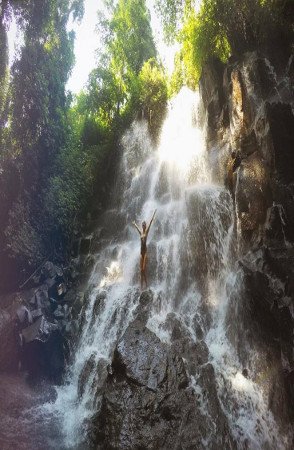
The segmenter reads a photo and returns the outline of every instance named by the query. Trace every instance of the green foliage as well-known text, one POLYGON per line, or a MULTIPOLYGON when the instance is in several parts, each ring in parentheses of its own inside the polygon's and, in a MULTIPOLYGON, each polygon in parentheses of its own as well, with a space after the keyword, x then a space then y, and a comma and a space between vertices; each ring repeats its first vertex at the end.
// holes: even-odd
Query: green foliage
POLYGON ((150 17, 149 12, 146 6, 145 0, 119 0, 109 25, 113 35, 113 39, 107 43, 111 54, 113 55, 114 65, 120 68, 128 69, 137 75, 145 61, 152 57, 155 57, 156 53, 150 22, 150 17))
POLYGON ((176 91, 182 82, 195 89, 197 85, 203 64, 208 58, 216 56, 225 62, 231 54, 238 55, 246 51, 259 50, 269 53, 275 50, 289 52, 293 39, 294 28, 293 21, 289 20, 288 5, 292 0, 246 0, 242 1, 234 0, 205 0, 194 2, 190 0, 157 0, 157 6, 161 16, 167 39, 176 38, 182 45, 176 67, 176 72, 173 76, 171 90, 176 91))
POLYGON ((70 17, 80 20, 83 13, 83 0, 3 0, 0 5, 0 70, 0 161, 0 262, 6 252, 22 265, 37 265, 43 258, 64 253, 70 244, 74 233, 79 229, 82 218, 93 201, 103 203, 105 195, 103 191, 108 182, 107 177, 113 164, 113 156, 120 136, 133 119, 146 117, 151 131, 155 137, 164 114, 167 98, 167 83, 163 68, 156 61, 156 51, 150 24, 150 16, 144 0, 129 0, 107 1, 109 17, 100 19, 100 29, 104 43, 97 66, 90 75, 87 88, 73 99, 65 94, 65 86, 74 61, 73 48, 73 35, 67 31, 67 24, 70 17), (7 29, 12 10, 24 37, 24 43, 11 69, 10 80, 8 76, 7 29))
POLYGON ((111 138, 109 131, 103 129, 99 123, 95 121, 95 117, 88 114, 85 94, 81 93, 70 110, 68 117, 69 129, 66 143, 55 160, 53 174, 50 178, 46 190, 45 203, 46 215, 49 219, 47 236, 51 233, 51 240, 58 234, 67 241, 71 239, 73 232, 78 230, 81 219, 85 212, 90 200, 95 192, 97 180, 102 181, 107 158, 110 150, 111 138))
POLYGON ((190 5, 191 1, 189 0, 155 0, 155 7, 158 13, 161 18, 165 37, 166 41, 171 44, 175 41, 177 33, 178 32, 183 18, 185 7, 186 5, 190 5))
POLYGON ((3 1, 0 5, 0 159, 1 157, 1 150, 3 145, 3 141, 5 133, 5 126, 7 119, 8 88, 9 84, 8 56, 8 45, 7 30, 11 17, 11 9, 10 5, 7 1, 3 1))
POLYGON ((167 78, 163 68, 157 63, 155 59, 151 59, 145 62, 139 74, 138 81, 138 110, 144 118, 148 120, 149 128, 152 135, 156 136, 158 133, 165 114, 168 96, 167 87, 167 78))
POLYGON ((13 205, 9 213, 8 223, 5 234, 8 243, 7 245, 9 254, 13 258, 17 258, 22 264, 34 266, 42 261, 46 255, 42 240, 40 235, 36 229, 32 224, 28 206, 23 198, 19 198, 13 205))
POLYGON ((156 56, 156 51, 150 24, 150 15, 145 0, 118 0, 116 5, 109 20, 104 20, 100 26, 103 35, 106 48, 106 52, 109 56, 111 66, 114 72, 124 77, 128 71, 138 74, 145 61, 156 56))
POLYGON ((52 234, 59 233, 67 238, 70 238, 73 230, 78 228, 78 221, 85 210, 88 201, 94 189, 95 178, 98 161, 101 163, 104 156, 103 149, 99 146, 92 146, 83 151, 80 143, 73 139, 61 152, 58 157, 56 163, 56 169, 53 176, 49 179, 45 204, 46 206, 46 214, 50 219, 50 229, 52 234))
POLYGON ((169 97, 171 97, 179 92, 182 87, 187 84, 186 79, 185 72, 185 68, 183 60, 182 54, 180 51, 176 53, 174 60, 174 70, 170 78, 168 88, 169 86, 169 97))
POLYGON ((102 125, 109 128, 115 118, 120 115, 122 106, 127 96, 127 86, 122 77, 115 73, 112 65, 109 67, 100 66, 92 71, 89 78, 88 91, 88 106, 90 111, 98 117, 102 125))
POLYGON ((0 206, 0 260, 8 249, 10 255, 23 263, 36 264, 48 252, 46 232, 49 228, 50 219, 46 215, 46 192, 60 149, 65 146, 68 132, 67 117, 68 102, 65 92, 65 87, 73 62, 73 35, 67 32, 67 22, 70 14, 80 19, 84 3, 71 0, 46 0, 39 2, 32 0, 5 0, 0 6, 0 57, 4 64, 1 68, 0 105, 1 118, 0 143, 0 182, 3 194, 3 201, 0 206), (10 18, 12 10, 24 37, 24 44, 11 69, 11 79, 9 85, 5 86, 4 79, 8 82, 7 71, 7 38, 6 33, 10 18))
POLYGON ((51 162, 64 140, 64 126, 66 105, 65 86, 73 61, 73 37, 65 30, 69 12, 69 2, 64 0, 62 2, 45 0, 41 6, 33 1, 27 13, 28 22, 25 29, 25 43, 19 59, 12 66, 12 78, 11 88, 12 96, 10 117, 12 142, 14 147, 14 153, 18 155, 23 168, 23 180, 25 190, 31 190, 41 180, 46 180, 51 168, 51 162))
POLYGON ((106 126, 110 127, 115 122, 128 122, 130 114, 130 106, 137 91, 138 80, 137 79, 144 62, 157 56, 150 23, 150 15, 144 0, 119 0, 115 6, 111 5, 111 18, 100 20, 100 28, 104 41, 104 52, 100 57, 99 65, 90 75, 88 88, 90 109, 101 118, 101 122, 106 126))
POLYGON ((218 21, 214 17, 214 7, 216 3, 214 0, 203 0, 200 10, 197 14, 193 9, 187 10, 183 27, 179 35, 179 40, 182 44, 181 55, 183 64, 185 69, 184 74, 186 84, 193 89, 196 89, 201 72, 203 64, 208 57, 216 56, 225 62, 230 55, 231 49, 227 37, 218 21))
POLYGON ((1 87, 0 92, 0 120, 3 126, 2 118, 3 116, 3 111, 5 106, 5 102, 7 93, 8 77, 8 51, 7 38, 5 26, 3 22, 3 18, 0 18, 0 83, 1 87))

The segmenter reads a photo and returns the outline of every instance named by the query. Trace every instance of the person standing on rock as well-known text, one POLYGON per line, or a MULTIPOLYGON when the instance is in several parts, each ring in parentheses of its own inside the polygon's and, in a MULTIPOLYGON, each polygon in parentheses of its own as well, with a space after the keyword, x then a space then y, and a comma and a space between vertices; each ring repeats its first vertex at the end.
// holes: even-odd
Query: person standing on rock
POLYGON ((134 220, 132 223, 140 234, 141 244, 140 262, 141 284, 141 289, 143 289, 144 280, 147 289, 146 263, 147 265, 147 239, 150 228, 155 216, 156 212, 156 210, 155 210, 148 226, 148 228, 145 221, 142 222, 142 229, 141 231, 139 227, 134 220))

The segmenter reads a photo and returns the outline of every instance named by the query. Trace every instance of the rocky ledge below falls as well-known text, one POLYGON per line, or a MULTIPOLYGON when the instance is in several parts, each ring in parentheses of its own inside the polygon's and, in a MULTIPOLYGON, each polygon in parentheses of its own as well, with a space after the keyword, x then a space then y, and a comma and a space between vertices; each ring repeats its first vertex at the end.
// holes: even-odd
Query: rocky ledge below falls
POLYGON ((65 367, 66 361, 70 356, 70 348, 78 331, 78 316, 83 304, 84 294, 80 293, 73 287, 76 276, 72 271, 65 271, 48 260, 43 266, 39 273, 31 283, 32 287, 0 298, 0 372, 15 373, 19 371, 27 373, 30 378, 39 379, 44 377, 60 384, 65 367))
POLYGON ((204 341, 193 343, 182 329, 179 321, 171 314, 165 325, 173 330, 170 344, 163 343, 146 325, 148 305, 152 302, 153 296, 152 291, 146 291, 141 296, 135 319, 130 323, 115 349, 111 366, 104 385, 100 413, 95 417, 94 429, 95 440, 94 447, 98 449, 156 449, 207 448, 208 441, 211 448, 235 448, 235 444, 230 434, 226 418, 221 408, 216 391, 214 369, 208 361, 208 351, 204 341), (188 360, 184 359, 185 354, 190 356, 188 360))

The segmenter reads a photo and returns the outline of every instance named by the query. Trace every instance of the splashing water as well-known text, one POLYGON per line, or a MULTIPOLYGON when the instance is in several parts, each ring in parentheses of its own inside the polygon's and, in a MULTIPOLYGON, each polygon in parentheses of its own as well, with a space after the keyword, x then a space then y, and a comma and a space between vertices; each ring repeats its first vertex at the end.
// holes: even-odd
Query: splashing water
MULTIPOLYGON (((228 312, 235 298, 239 279, 234 268, 234 216, 231 196, 225 188, 213 183, 206 157, 204 135, 199 124, 200 106, 198 95, 184 88, 172 103, 163 127, 159 146, 155 150, 150 139, 146 123, 136 121, 122 139, 123 153, 113 209, 106 212, 104 218, 106 236, 89 281, 88 299, 82 314, 79 342, 66 384, 59 389, 56 403, 46 406, 60 417, 65 435, 65 447, 76 448, 85 440, 88 422, 99 407, 101 399, 97 394, 97 386, 103 385, 115 345, 132 319, 140 298, 139 283, 139 241, 137 232, 131 225, 132 221, 150 220, 153 212, 157 208, 156 218, 150 232, 148 247, 148 278, 154 294, 154 298, 147 325, 164 342, 170 343, 170 331, 166 325, 169 314, 173 313, 187 331, 192 341, 198 341, 195 323, 200 327, 209 350, 209 358, 215 369, 218 396, 229 423, 233 435, 241 448, 287 448, 287 438, 282 436, 267 405, 268 400, 261 386, 244 376, 237 352, 227 334, 228 326, 228 312)), ((196 379, 191 377, 191 385, 199 390, 196 379)), ((206 407, 204 400, 201 408, 205 413, 206 407)))

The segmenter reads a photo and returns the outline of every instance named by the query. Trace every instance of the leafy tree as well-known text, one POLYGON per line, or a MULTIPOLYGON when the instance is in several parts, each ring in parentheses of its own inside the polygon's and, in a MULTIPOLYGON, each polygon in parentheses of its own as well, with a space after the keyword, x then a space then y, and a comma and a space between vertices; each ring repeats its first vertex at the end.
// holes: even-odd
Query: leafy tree
POLYGON ((7 122, 8 113, 7 109, 8 101, 9 74, 8 63, 9 58, 8 51, 8 41, 7 34, 11 21, 13 11, 16 18, 19 20, 21 16, 21 11, 25 10, 27 6, 28 0, 24 0, 21 2, 18 0, 2 0, 0 4, 0 157, 3 161, 3 151, 6 122, 7 122))
POLYGON ((89 83, 89 93, 94 102, 99 106, 101 116, 105 115, 105 119, 109 124, 115 119, 124 114, 125 111, 129 111, 128 104, 133 94, 136 90, 137 78, 142 67, 145 61, 156 56, 156 51, 150 23, 150 15, 146 5, 145 0, 119 0, 115 6, 111 5, 110 8, 111 15, 109 19, 104 19, 100 21, 100 30, 104 39, 105 51, 100 60, 99 66, 91 73, 89 83))
POLYGON ((154 58, 145 62, 139 74, 138 81, 139 81, 138 88, 138 111, 142 113, 142 115, 148 122, 150 131, 152 135, 157 136, 166 111, 166 106, 168 97, 167 84, 167 78, 165 73, 163 67, 159 65, 154 58))
POLYGON ((181 53, 181 57, 184 67, 185 84, 195 90, 201 73, 203 63, 208 57, 217 56, 223 61, 227 60, 231 53, 231 49, 226 34, 221 26, 219 21, 215 19, 213 15, 214 11, 211 7, 210 0, 204 0, 198 13, 193 9, 187 9, 185 15, 184 24, 178 38, 182 45, 181 53))
POLYGON ((1 223, 0 242, 0 258, 2 266, 8 261, 7 253, 23 266, 35 266, 45 257, 59 257, 69 247, 74 232, 79 228, 87 209, 93 200, 101 202, 105 200, 103 189, 108 180, 120 136, 135 117, 146 117, 151 131, 156 136, 167 98, 166 78, 162 67, 156 61, 156 51, 150 25, 150 16, 144 0, 129 0, 107 1, 109 18, 100 20, 100 28, 105 44, 97 66, 90 75, 87 89, 79 94, 70 105, 72 98, 66 94, 65 87, 73 62, 73 35, 66 30, 69 17, 80 19, 83 12, 83 2, 76 0, 3 0, 0 6, 0 58, 2 63, 0 75, 0 81, 7 80, 6 89, 3 82, 0 87, 0 111, 6 109, 7 113, 1 127, 2 137, 0 159, 0 219, 1 223), (24 35, 24 44, 11 69, 10 80, 7 74, 7 25, 12 10, 24 35), (13 177, 13 187, 9 186, 13 177))
MULTIPOLYGON (((184 63, 184 81, 194 89, 198 81, 203 63, 212 56, 216 56, 225 62, 230 54, 239 55, 246 51, 258 49, 270 54, 274 50, 290 52, 294 31, 293 20, 289 19, 289 0, 284 1, 280 0, 202 0, 199 8, 199 2, 193 2, 189 0, 157 0, 157 7, 161 15, 167 39, 177 38, 182 44, 181 54, 178 58, 184 63)), ((180 76, 178 63, 177 71, 180 76)))
POLYGON ((103 67, 102 65, 92 71, 89 78, 88 90, 89 94, 88 102, 89 110, 98 115, 101 123, 105 126, 110 127, 115 118, 120 115, 122 105, 123 105, 127 95, 127 86, 123 79, 116 74, 112 66, 108 67, 109 66, 103 67))
MULTIPOLYGON (((65 91, 65 85, 73 63, 73 35, 66 30, 68 18, 71 14, 79 20, 83 11, 83 3, 71 0, 46 0, 39 2, 32 0, 9 0, 2 2, 1 17, 1 24, 6 26, 13 10, 25 40, 19 55, 11 69, 11 81, 9 87, 9 105, 8 114, 2 127, 0 183, 3 187, 4 202, 0 206, 1 229, 0 242, 0 258, 5 258, 6 248, 12 257, 31 263, 35 256, 35 265, 47 250, 46 222, 44 201, 47 183, 54 166, 54 161, 65 142, 68 131, 66 113, 69 106, 65 91), (13 188, 8 195, 6 187, 11 181, 13 175, 13 188), (30 247, 32 254, 27 253, 30 247)), ((7 36, 1 33, 0 49, 5 48, 7 36)), ((3 97, 3 90, 1 85, 0 95, 1 101, 3 97)))
POLYGON ((28 190, 34 189, 35 185, 50 171, 50 164, 59 147, 64 141, 64 114, 66 107, 65 85, 73 62, 73 36, 67 33, 66 27, 69 11, 67 0, 59 1, 44 0, 41 4, 32 1, 27 13, 27 24, 24 38, 25 42, 20 58, 12 65, 12 82, 11 86, 12 96, 10 121, 11 119, 11 132, 14 149, 21 162, 24 187, 28 190))
POLYGON ((130 70, 137 75, 145 61, 156 56, 156 51, 150 23, 150 14, 146 6, 145 0, 118 0, 116 6, 112 8, 112 14, 109 20, 104 20, 100 25, 100 29, 104 37, 104 42, 106 47, 106 51, 110 56, 113 67, 126 72, 130 70))
POLYGON ((181 24, 183 17, 185 8, 191 8, 191 0, 155 0, 155 7, 158 13, 161 18, 164 32, 167 43, 173 43, 176 38, 177 33, 180 29, 181 24))

